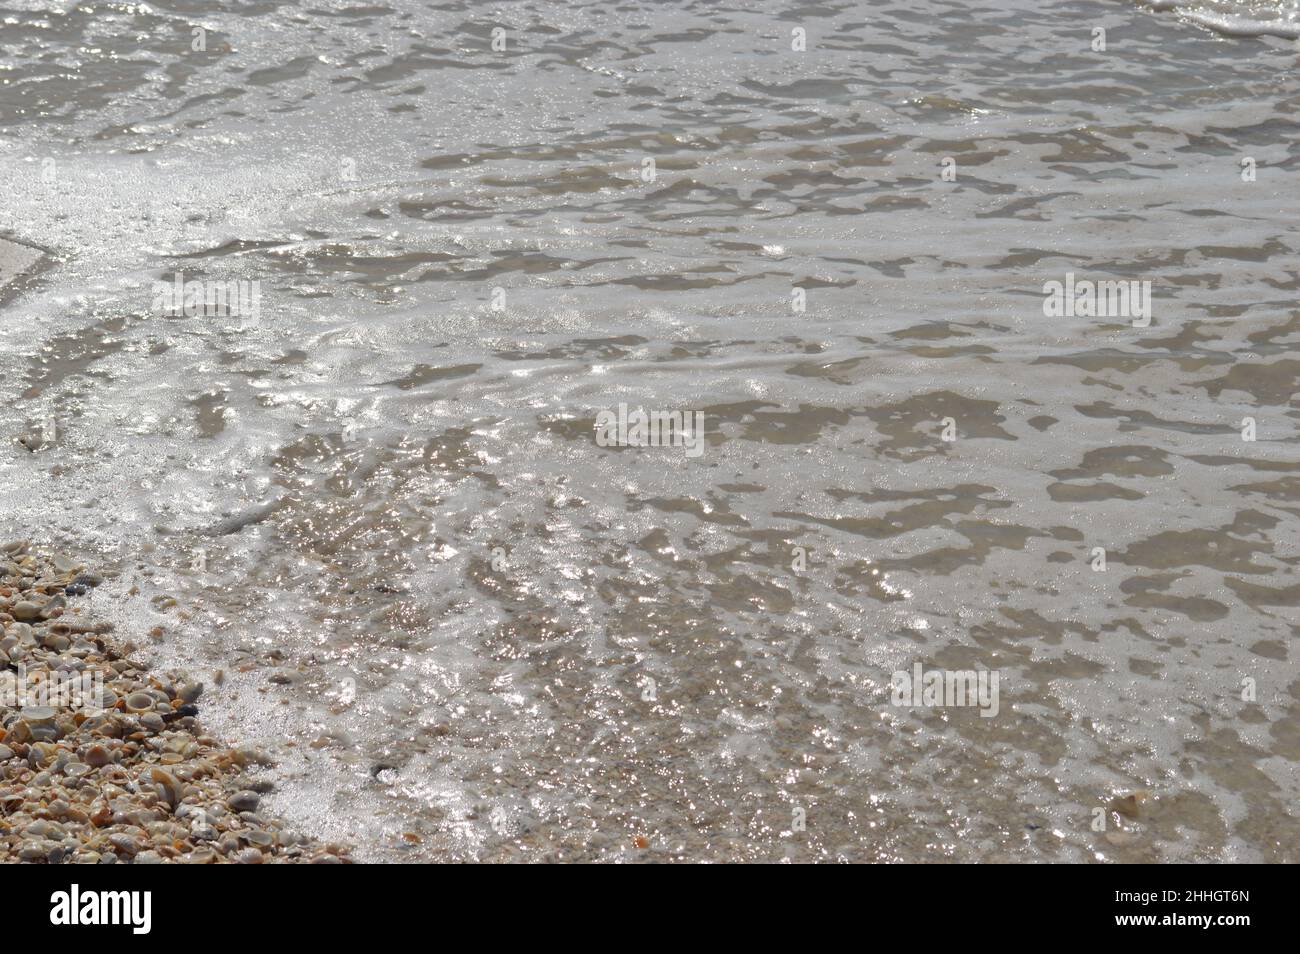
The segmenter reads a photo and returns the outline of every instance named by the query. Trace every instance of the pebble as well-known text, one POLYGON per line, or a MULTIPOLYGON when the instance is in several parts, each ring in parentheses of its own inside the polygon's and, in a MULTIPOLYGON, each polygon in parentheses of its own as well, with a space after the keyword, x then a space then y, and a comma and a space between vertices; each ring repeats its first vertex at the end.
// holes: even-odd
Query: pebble
POLYGON ((29 601, 20 601, 13 605, 9 611, 13 618, 20 621, 34 621, 41 619, 42 607, 39 605, 29 601))
POLYGON ((260 801, 259 796, 254 792, 245 790, 236 793, 229 798, 227 802, 231 810, 236 812, 255 811, 260 801))

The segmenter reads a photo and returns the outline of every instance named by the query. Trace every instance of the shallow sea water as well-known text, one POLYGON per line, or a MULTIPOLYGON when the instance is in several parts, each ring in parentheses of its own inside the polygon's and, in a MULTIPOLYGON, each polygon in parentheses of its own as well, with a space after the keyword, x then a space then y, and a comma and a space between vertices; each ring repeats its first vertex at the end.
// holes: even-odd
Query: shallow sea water
POLYGON ((1299 533, 1300 143, 1295 4, 941 3, 57 3, 8 0, 0 12, 0 236, 48 250, 43 270, 0 311, 0 532, 76 552, 110 574, 90 604, 157 665, 208 675, 207 719, 274 755, 272 809, 371 860, 1300 861, 1299 533), (598 446, 596 414, 619 405, 704 413, 704 450, 598 446), (1000 708, 892 706, 890 674, 914 667, 998 672, 1000 708), (1151 281, 1152 320, 1044 315, 1044 283, 1077 279, 1151 281), (258 315, 163 316, 154 285, 184 279, 261 283, 258 315))

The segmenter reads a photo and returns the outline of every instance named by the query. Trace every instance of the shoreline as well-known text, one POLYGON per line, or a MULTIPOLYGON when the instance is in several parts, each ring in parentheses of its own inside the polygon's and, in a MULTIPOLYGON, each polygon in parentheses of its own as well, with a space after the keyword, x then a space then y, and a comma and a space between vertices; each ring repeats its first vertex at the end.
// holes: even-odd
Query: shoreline
POLYGON ((245 777, 245 769, 268 762, 264 753, 250 747, 232 746, 206 733, 198 717, 204 684, 150 669, 110 639, 113 625, 84 618, 77 600, 103 581, 78 561, 31 552, 26 540, 0 545, 0 674, 6 679, 0 690, 0 862, 89 863, 352 863, 349 847, 318 842, 257 811, 269 784, 245 777))

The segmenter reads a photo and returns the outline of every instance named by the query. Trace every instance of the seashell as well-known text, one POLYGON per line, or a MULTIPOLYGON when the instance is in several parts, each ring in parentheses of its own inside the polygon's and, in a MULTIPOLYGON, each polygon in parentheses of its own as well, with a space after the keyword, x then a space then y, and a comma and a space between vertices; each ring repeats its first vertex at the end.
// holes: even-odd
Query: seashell
POLYGON ((149 712, 153 710, 155 703, 153 696, 146 692, 138 690, 126 696, 124 700, 126 710, 133 713, 137 713, 149 712))
POLYGON ((158 791, 171 808, 175 808, 182 798, 181 784, 168 772, 159 768, 153 768, 151 772, 151 778, 157 785, 158 791))
POLYGON ((31 706, 20 709, 20 717, 30 726, 52 724, 58 713, 53 707, 43 706, 31 706))
POLYGON ((126 854, 133 855, 140 850, 140 845, 138 841, 134 836, 124 833, 114 833, 109 836, 109 842, 120 852, 126 854))
POLYGON ((30 706, 19 712, 18 718, 9 728, 9 735, 6 741, 13 742, 52 742, 59 738, 59 728, 55 723, 55 710, 46 706, 30 706))
MULTIPOLYGON (((43 769, 53 762, 58 753, 57 747, 48 741, 34 742, 30 747, 28 753, 28 762, 34 769, 43 769)), ((33 786, 37 780, 33 778, 33 786)))
POLYGON ((106 714, 101 713, 88 715, 82 723, 81 727, 86 734, 105 734, 101 731, 110 724, 110 717, 106 714))
POLYGON ((143 728, 155 733, 160 732, 164 729, 166 724, 161 715, 153 711, 149 711, 140 715, 140 723, 143 728))

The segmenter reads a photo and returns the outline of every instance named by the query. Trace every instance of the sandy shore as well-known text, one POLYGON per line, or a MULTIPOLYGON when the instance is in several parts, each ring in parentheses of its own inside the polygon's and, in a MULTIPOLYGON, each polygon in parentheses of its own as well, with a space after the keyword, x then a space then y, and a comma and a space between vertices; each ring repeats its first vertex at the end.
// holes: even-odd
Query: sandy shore
POLYGON ((102 581, 74 559, 30 554, 25 541, 0 546, 0 861, 98 863, 243 863, 288 862, 336 863, 349 860, 347 848, 317 843, 258 811, 266 785, 246 778, 245 769, 266 761, 256 749, 232 747, 205 733, 197 717, 204 686, 180 674, 152 672, 130 658, 131 646, 114 641, 111 625, 84 617, 76 600, 102 581))

